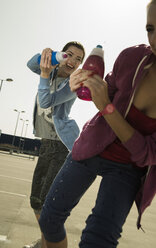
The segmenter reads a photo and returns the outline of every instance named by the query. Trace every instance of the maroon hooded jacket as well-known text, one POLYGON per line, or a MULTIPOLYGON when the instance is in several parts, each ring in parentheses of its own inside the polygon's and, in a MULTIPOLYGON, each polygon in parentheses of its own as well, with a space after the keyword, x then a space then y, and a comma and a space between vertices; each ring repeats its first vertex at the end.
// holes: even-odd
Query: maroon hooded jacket
MULTIPOLYGON (((147 72, 147 70, 151 64, 156 59, 149 46, 142 44, 128 48, 122 51, 115 62, 112 72, 106 75, 105 79, 108 84, 108 90, 110 99, 117 109, 125 118, 132 104, 136 88, 139 84, 141 80, 140 80, 147 72)), ((156 131, 151 135, 144 136, 136 130, 132 137, 127 142, 123 144, 131 154, 131 159, 135 162, 137 166, 142 167, 148 166, 148 171, 144 180, 142 186, 137 195, 136 200, 136 204, 138 209, 139 215, 137 223, 137 227, 140 228, 141 215, 144 211, 151 203, 156 191, 156 131)), ((85 124, 81 133, 77 140, 75 142, 72 151, 72 156, 74 160, 83 160, 99 154, 110 144, 116 139, 116 136, 110 127, 102 116, 101 117, 97 114, 92 119, 85 124)))

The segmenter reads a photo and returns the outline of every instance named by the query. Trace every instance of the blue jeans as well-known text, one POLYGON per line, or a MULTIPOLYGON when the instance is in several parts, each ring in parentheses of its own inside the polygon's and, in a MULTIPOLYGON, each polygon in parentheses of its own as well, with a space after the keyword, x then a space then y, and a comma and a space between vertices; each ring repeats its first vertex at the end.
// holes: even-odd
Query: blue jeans
POLYGON ((58 242, 64 239, 66 234, 64 224, 71 211, 79 201, 82 196, 94 181, 97 175, 102 177, 95 205, 86 221, 86 226, 82 233, 81 239, 79 247, 84 248, 115 248, 118 243, 118 239, 121 237, 122 227, 131 208, 140 185, 141 172, 133 167, 131 164, 122 164, 106 160, 98 156, 82 161, 73 161, 70 153, 63 166, 54 181, 47 196, 41 215, 39 223, 46 240, 50 242, 58 242))

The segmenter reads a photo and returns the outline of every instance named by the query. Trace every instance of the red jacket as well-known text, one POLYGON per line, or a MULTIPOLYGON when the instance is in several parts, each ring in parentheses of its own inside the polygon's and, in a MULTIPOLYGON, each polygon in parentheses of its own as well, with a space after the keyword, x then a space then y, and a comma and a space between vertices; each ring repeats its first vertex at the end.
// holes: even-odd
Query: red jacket
MULTIPOLYGON (((151 50, 150 47, 142 44, 140 45, 128 48, 122 51, 116 60, 113 68, 112 72, 108 74, 105 78, 108 84, 108 90, 110 99, 115 106, 121 114, 122 114, 125 118, 131 106, 136 88, 139 85, 141 77, 147 72, 148 65, 150 65, 153 60, 156 59, 151 50)), ((144 136, 136 130, 134 134, 126 143, 123 144, 126 148, 131 154, 131 159, 135 162, 137 166, 141 167, 148 166, 149 169, 147 173, 146 177, 140 190, 136 198, 136 203, 138 208, 139 214, 137 225, 139 229, 141 226, 140 224, 141 216, 146 207, 149 206, 156 192, 156 131, 152 135, 144 136)), ((81 133, 79 137, 75 142, 72 151, 72 155, 73 159, 77 160, 81 160, 89 158, 93 156, 97 155, 103 151, 107 145, 111 144, 116 138, 116 136, 112 130, 103 117, 99 117, 97 113, 92 119, 85 124, 81 133)))

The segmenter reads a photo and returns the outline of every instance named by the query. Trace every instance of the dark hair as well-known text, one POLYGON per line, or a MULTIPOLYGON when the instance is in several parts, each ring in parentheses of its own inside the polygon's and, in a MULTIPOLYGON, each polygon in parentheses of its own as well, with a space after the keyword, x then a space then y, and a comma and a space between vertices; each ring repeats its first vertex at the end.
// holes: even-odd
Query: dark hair
POLYGON ((69 42, 63 47, 62 52, 66 52, 67 50, 70 46, 74 46, 78 48, 79 50, 80 48, 83 52, 83 55, 82 60, 82 62, 85 56, 85 50, 82 44, 78 42, 74 41, 70 41, 72 42, 69 42))

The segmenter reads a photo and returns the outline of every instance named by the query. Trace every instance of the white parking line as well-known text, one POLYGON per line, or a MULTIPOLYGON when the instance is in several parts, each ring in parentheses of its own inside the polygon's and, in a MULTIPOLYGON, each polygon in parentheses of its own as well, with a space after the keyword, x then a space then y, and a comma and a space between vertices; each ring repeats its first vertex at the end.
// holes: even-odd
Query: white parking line
POLYGON ((8 176, 4 175, 0 175, 0 177, 3 177, 13 179, 24 181, 29 182, 31 183, 32 181, 33 180, 23 179, 15 177, 8 176))
MULTIPOLYGON (((20 169, 24 167, 25 165, 20 164, 19 166, 11 165, 13 164, 7 164, 3 165, 5 164, 0 164, 0 168, 5 167, 3 166, 7 167, 6 166, 15 168, 20 169)), ((27 167, 28 170, 33 170, 32 164, 31 167, 27 167)))
POLYGON ((27 195, 20 194, 11 192, 4 191, 0 191, 0 193, 13 195, 23 197, 27 197, 27 195))
POLYGON ((7 240, 7 236, 1 235, 0 236, 0 241, 6 241, 7 240))

